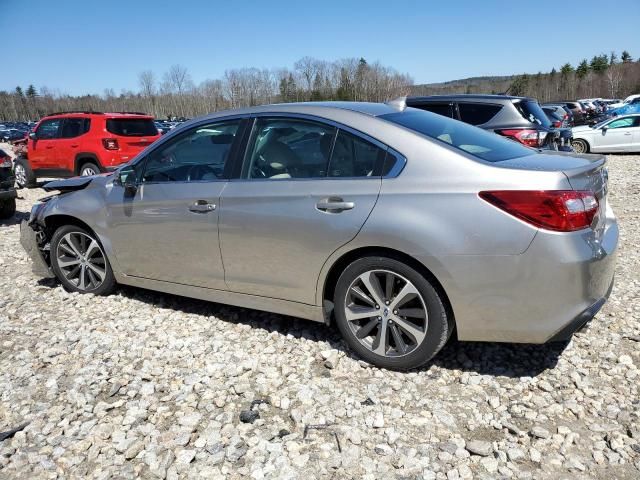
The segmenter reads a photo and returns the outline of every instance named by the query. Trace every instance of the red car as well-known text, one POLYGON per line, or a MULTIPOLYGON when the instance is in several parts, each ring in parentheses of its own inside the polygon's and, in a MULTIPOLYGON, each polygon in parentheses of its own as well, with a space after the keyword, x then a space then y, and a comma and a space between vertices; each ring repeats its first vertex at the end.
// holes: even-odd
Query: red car
POLYGON ((160 137, 152 116, 140 113, 67 112, 49 115, 42 118, 28 139, 26 154, 16 159, 14 167, 15 171, 16 183, 21 187, 33 186, 39 177, 70 177, 79 175, 88 176, 112 170, 132 159, 137 154, 160 137))

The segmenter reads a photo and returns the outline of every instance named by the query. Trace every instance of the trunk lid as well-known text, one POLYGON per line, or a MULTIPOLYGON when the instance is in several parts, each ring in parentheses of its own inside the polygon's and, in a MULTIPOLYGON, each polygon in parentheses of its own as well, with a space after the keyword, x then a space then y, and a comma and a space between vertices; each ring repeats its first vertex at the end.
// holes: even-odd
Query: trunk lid
POLYGON ((600 208, 592 226, 595 230, 603 225, 606 217, 608 185, 608 172, 606 168, 606 159, 604 155, 554 153, 537 154, 505 161, 496 164, 502 167, 529 170, 562 172, 566 177, 574 190, 583 190, 593 192, 598 200, 600 208))
POLYGON ((110 135, 117 140, 120 152, 124 154, 135 155, 159 138, 160 135, 153 121, 153 117, 124 117, 111 118, 107 119, 106 127, 110 135))

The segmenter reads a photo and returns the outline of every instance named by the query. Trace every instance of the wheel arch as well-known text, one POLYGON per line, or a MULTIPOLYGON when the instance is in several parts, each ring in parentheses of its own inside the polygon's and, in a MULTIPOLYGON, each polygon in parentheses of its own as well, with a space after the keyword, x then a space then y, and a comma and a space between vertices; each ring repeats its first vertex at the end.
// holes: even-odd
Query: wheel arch
POLYGON ((89 152, 80 152, 76 154, 74 164, 74 174, 79 175, 83 165, 87 163, 94 163, 101 171, 105 171, 98 157, 95 153, 89 152))
POLYGON ((441 298, 445 307, 447 314, 455 334, 455 319, 452 306, 448 296, 442 284, 432 272, 422 263, 413 257, 403 252, 388 247, 372 246, 367 247, 362 247, 351 250, 345 253, 335 260, 329 269, 324 279, 322 286, 322 301, 325 318, 325 323, 329 324, 332 320, 333 299, 338 278, 348 265, 359 258, 374 256, 381 256, 394 259, 402 262, 413 268, 432 284, 441 298))

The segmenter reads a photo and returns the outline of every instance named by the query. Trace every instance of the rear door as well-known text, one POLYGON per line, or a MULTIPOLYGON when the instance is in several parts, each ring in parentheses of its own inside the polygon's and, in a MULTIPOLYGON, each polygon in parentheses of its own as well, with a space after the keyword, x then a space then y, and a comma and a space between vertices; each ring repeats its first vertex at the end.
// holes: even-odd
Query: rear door
POLYGON ((227 286, 231 291, 315 305, 316 283, 322 266, 334 251, 354 238, 374 208, 381 186, 381 170, 386 156, 386 147, 370 138, 330 124, 300 117, 263 116, 256 119, 248 144, 242 170, 227 186, 222 194, 219 230, 227 286))
POLYGON ((30 165, 33 170, 52 169, 59 169, 58 162, 58 152, 56 148, 59 140, 59 133, 62 122, 62 118, 55 119, 43 120, 35 131, 36 139, 29 139, 28 154, 30 165))
POLYGON ((67 170, 71 173, 75 173, 75 158, 80 148, 81 137, 89 131, 90 125, 90 119, 81 117, 70 117, 64 119, 62 123, 59 137, 56 146, 58 157, 59 167, 67 170))

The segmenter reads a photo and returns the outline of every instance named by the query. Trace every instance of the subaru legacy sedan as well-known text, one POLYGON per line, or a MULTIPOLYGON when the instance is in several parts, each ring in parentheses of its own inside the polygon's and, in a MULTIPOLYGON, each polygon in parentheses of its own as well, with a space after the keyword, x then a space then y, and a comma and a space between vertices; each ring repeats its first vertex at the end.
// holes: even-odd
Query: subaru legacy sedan
POLYGON ((330 323, 335 322, 348 345, 365 360, 385 368, 410 369, 428 362, 455 332, 459 340, 537 343, 566 339, 594 316, 608 298, 613 283, 618 226, 607 200, 607 173, 603 156, 541 152, 453 119, 409 107, 401 99, 384 104, 340 102, 272 105, 218 113, 194 120, 168 133, 114 173, 52 182, 45 189, 59 192, 34 205, 29 218, 21 225, 21 242, 34 261, 34 272, 58 279, 68 291, 108 295, 118 283, 330 323))

